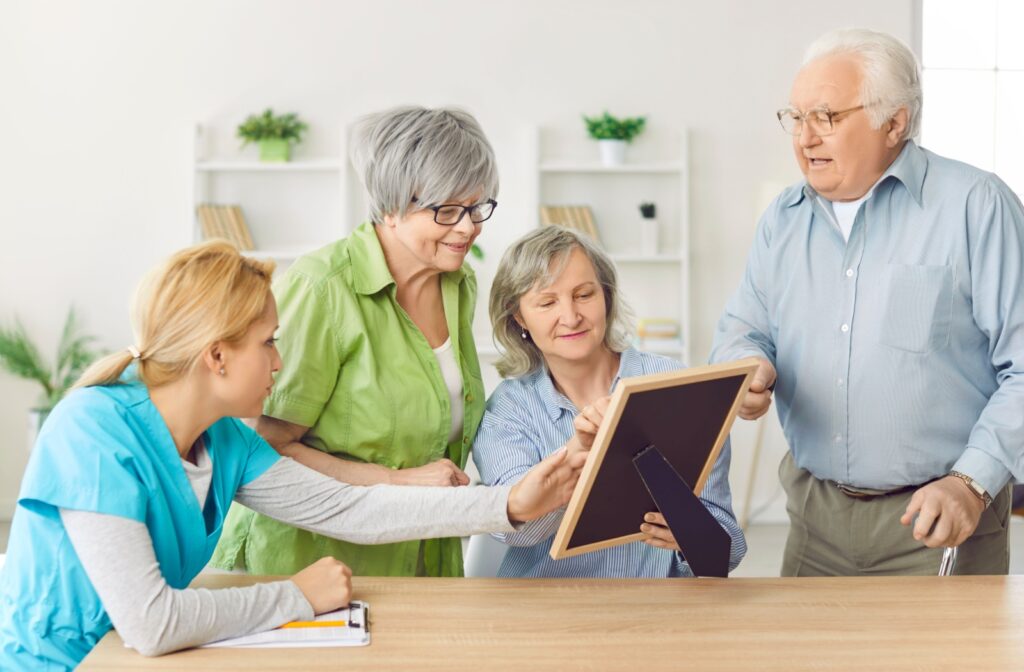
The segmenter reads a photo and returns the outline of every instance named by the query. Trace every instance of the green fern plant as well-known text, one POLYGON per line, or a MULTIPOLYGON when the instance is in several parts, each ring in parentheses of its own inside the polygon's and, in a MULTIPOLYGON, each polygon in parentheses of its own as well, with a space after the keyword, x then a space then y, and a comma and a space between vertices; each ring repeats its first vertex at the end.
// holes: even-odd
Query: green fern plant
POLYGON ((646 121, 645 117, 628 118, 618 119, 606 111, 600 116, 592 117, 582 116, 588 133, 593 139, 602 140, 622 140, 629 142, 643 131, 646 121))
POLYGON ((299 143, 302 139, 302 135, 308 128, 307 124, 299 120, 297 114, 291 113, 276 116, 269 107, 260 115, 250 115, 237 129, 237 136, 243 140, 243 147, 251 142, 258 142, 262 140, 285 140, 291 143, 299 143))
POLYGON ((55 367, 51 367, 44 359, 21 322, 16 319, 14 326, 9 328, 0 327, 0 368, 16 376, 39 383, 43 390, 37 410, 47 413, 56 405, 85 369, 101 354, 91 347, 96 338, 79 333, 79 325, 75 310, 71 308, 66 319, 58 347, 55 367))

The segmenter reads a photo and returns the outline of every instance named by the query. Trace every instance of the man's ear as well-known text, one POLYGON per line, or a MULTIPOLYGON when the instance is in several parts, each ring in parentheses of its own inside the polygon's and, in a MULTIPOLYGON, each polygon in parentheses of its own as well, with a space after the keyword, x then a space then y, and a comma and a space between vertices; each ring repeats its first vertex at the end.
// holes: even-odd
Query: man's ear
POLYGON ((908 126, 908 109, 904 107, 899 109, 887 123, 886 143, 888 148, 894 148, 900 145, 904 140, 904 136, 908 126))

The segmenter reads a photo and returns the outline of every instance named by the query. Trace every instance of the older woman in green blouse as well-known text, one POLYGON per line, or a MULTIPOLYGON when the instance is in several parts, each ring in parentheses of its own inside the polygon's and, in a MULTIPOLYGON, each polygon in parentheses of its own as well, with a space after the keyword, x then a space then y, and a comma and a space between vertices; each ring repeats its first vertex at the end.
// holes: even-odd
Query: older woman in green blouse
MULTIPOLYGON (((365 118, 355 130, 352 157, 368 192, 371 218, 349 236, 297 260, 274 286, 280 314, 279 348, 284 359, 293 363, 279 375, 256 429, 282 454, 341 481, 362 485, 389 483, 462 487, 469 481, 462 469, 484 408, 484 390, 471 326, 477 289, 474 273, 463 261, 497 203, 498 179, 492 148, 475 119, 461 110, 409 108, 391 110, 365 118)), ((357 575, 460 576, 463 568, 459 539, 424 540, 366 547, 331 539, 285 525, 235 504, 212 563, 224 569, 243 568, 258 574, 289 574, 328 554, 346 562, 357 575)))

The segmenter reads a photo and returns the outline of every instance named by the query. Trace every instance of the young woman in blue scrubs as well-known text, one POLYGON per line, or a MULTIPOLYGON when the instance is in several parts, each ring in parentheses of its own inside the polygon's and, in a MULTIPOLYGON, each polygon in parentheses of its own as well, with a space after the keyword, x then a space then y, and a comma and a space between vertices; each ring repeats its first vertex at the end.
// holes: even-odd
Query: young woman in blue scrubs
POLYGON ((222 522, 232 500, 305 529, 364 544, 514 530, 513 522, 533 520, 567 502, 583 460, 563 453, 541 464, 520 484, 511 488, 358 487, 345 485, 282 457, 236 417, 259 416, 281 362, 274 344, 278 312, 269 286, 273 264, 244 258, 228 244, 213 242, 183 250, 149 276, 135 299, 135 345, 95 364, 51 415, 42 430, 26 472, 13 521, 6 564, 0 574, 0 668, 5 670, 73 669, 112 626, 142 654, 153 655, 303 619, 348 604, 351 592, 350 570, 338 560, 326 557, 285 581, 227 590, 188 589, 189 584, 207 563, 220 536, 222 522))

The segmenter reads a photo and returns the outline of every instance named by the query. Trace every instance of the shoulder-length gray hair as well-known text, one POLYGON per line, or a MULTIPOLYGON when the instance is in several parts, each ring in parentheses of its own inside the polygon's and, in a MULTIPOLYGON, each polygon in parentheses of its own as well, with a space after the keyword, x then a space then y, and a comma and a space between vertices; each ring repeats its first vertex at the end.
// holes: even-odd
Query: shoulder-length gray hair
POLYGON ((369 115, 359 120, 353 128, 350 158, 367 192, 370 221, 379 225, 387 214, 403 218, 410 209, 472 198, 496 199, 499 185, 498 174, 493 150, 478 122, 468 112, 453 108, 430 109, 422 107, 404 106, 369 115))
POLYGON ((614 352, 622 352, 630 346, 632 330, 631 311, 618 294, 617 275, 613 262, 590 237, 560 226, 547 226, 535 230, 515 241, 505 252, 498 266, 490 293, 489 310, 495 342, 503 351, 496 364, 497 372, 504 378, 522 376, 535 370, 543 364, 543 356, 531 338, 522 338, 523 331, 515 319, 523 295, 535 287, 543 288, 551 285, 564 270, 573 249, 580 249, 592 263, 604 294, 607 326, 603 343, 614 352))
POLYGON ((865 106, 873 128, 878 128, 893 117, 900 108, 907 108, 907 126, 903 139, 916 139, 920 132, 923 97, 919 65, 914 54, 902 41, 888 34, 864 29, 840 29, 825 34, 813 42, 805 53, 803 64, 825 57, 840 54, 851 54, 861 58, 863 80, 861 88, 861 104, 865 106))

